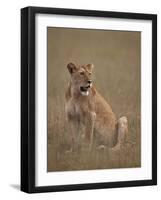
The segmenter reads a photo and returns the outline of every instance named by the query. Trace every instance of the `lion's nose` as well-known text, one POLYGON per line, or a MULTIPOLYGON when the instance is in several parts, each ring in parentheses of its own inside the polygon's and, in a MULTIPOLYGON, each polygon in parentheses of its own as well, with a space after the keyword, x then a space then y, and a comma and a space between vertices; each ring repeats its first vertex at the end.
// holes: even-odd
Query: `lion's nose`
POLYGON ((92 80, 88 80, 88 83, 91 84, 92 82, 92 80))

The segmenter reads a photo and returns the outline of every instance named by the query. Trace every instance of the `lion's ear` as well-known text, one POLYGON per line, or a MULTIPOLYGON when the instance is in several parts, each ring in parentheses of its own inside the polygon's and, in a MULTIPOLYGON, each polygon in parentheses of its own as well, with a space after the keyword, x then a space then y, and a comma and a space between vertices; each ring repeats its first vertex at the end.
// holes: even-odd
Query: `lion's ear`
POLYGON ((86 67, 88 71, 92 72, 92 71, 94 67, 94 65, 92 64, 87 64, 86 67))
POLYGON ((71 74, 75 72, 77 68, 75 64, 73 63, 69 63, 67 66, 69 73, 71 74))

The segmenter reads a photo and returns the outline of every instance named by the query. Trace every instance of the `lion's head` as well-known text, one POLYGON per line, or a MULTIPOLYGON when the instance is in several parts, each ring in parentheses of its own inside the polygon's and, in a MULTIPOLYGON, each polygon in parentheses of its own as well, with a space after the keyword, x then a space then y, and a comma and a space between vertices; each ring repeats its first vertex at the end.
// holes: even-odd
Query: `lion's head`
POLYGON ((92 64, 90 64, 78 66, 77 65, 73 63, 69 63, 67 66, 69 72, 71 76, 71 81, 72 87, 73 85, 75 89, 80 92, 81 95, 88 96, 90 88, 92 87, 92 72, 94 65, 92 64))

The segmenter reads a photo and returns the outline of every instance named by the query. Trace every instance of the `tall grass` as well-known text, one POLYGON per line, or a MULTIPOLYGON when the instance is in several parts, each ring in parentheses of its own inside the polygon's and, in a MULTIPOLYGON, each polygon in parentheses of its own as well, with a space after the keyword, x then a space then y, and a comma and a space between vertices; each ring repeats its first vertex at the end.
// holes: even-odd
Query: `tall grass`
POLYGON ((77 30, 58 28, 48 28, 48 136, 48 157, 47 161, 48 171, 84 170, 118 168, 122 168, 141 167, 141 131, 140 124, 141 117, 140 76, 140 32, 106 31, 99 31, 77 30), (65 118, 65 113, 64 109, 65 101, 64 95, 66 87, 70 77, 67 70, 66 66, 69 61, 76 61, 79 63, 94 63, 95 67, 94 72, 94 84, 98 90, 111 106, 117 118, 124 115, 128 117, 128 136, 125 144, 119 152, 111 152, 110 149, 98 150, 95 142, 93 146, 92 151, 88 152, 83 146, 83 139, 82 142, 82 148, 75 152, 67 153, 65 152, 70 148, 71 140, 71 133, 65 118))

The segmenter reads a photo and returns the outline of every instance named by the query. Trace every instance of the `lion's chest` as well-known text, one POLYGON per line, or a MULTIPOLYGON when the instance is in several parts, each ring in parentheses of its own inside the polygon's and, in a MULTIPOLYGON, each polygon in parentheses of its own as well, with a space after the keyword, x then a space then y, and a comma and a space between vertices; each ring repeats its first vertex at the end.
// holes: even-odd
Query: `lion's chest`
POLYGON ((71 100, 67 102, 66 107, 66 113, 68 118, 73 119, 78 119, 80 120, 85 117, 83 116, 87 114, 85 113, 88 112, 89 108, 88 109, 88 104, 86 103, 83 104, 82 102, 76 102, 72 100, 71 100))
POLYGON ((82 115, 82 110, 80 105, 72 101, 69 101, 66 105, 66 113, 68 118, 71 119, 78 119, 79 118, 80 119, 82 115))

